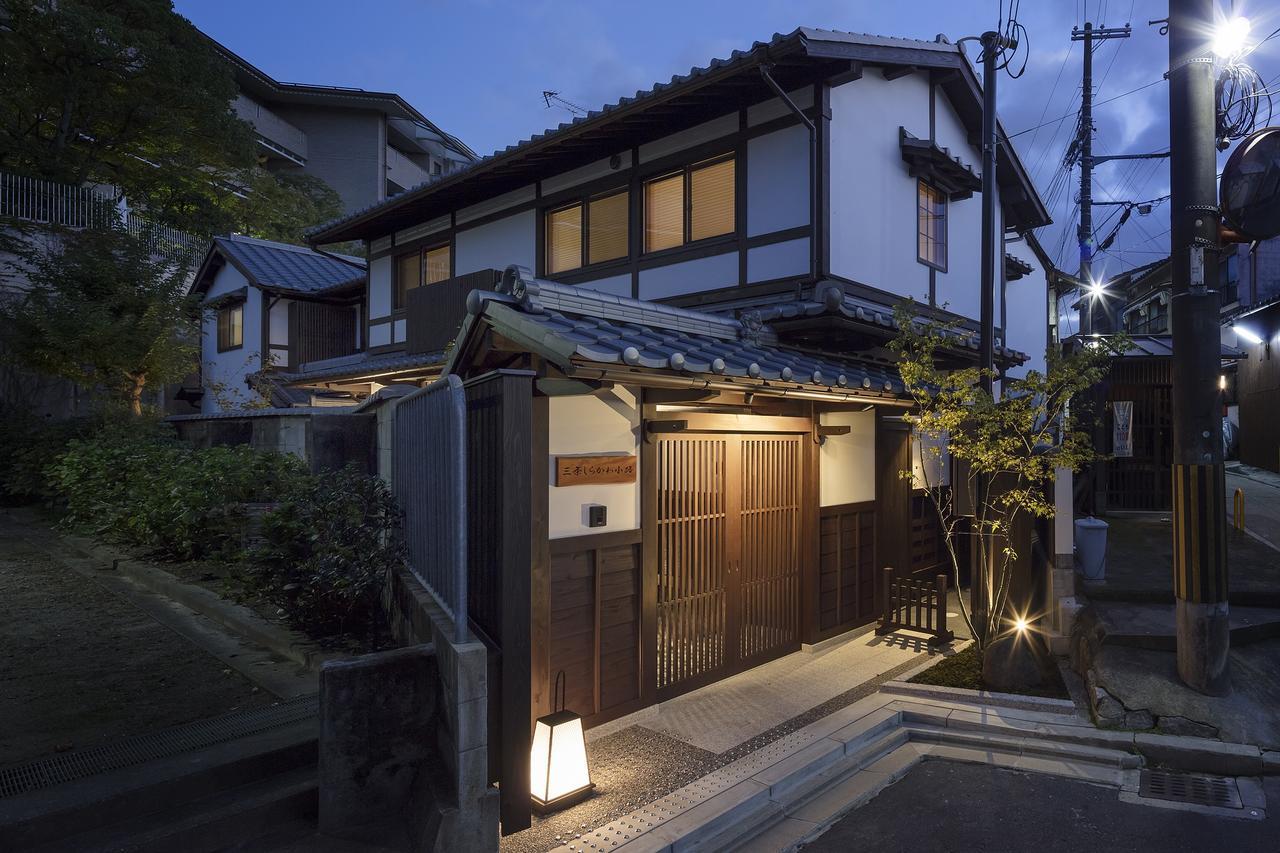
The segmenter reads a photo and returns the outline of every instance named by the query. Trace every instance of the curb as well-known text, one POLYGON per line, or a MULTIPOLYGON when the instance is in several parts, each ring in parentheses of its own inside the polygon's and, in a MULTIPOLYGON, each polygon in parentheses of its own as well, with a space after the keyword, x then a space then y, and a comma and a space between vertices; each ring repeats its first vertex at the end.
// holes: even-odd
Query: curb
POLYGON ((905 696, 999 707, 1080 716, 1079 710, 1072 700, 957 688, 933 685, 910 683, 905 680, 894 680, 881 685, 880 692, 905 696))
POLYGON ((316 643, 298 632, 272 624, 245 606, 231 602, 202 587, 187 583, 167 572, 120 555, 107 547, 88 542, 77 536, 64 536, 63 541, 87 557, 115 564, 119 574, 127 577, 149 591, 159 594, 200 614, 244 639, 316 673, 325 661, 346 659, 349 655, 326 652, 316 643))

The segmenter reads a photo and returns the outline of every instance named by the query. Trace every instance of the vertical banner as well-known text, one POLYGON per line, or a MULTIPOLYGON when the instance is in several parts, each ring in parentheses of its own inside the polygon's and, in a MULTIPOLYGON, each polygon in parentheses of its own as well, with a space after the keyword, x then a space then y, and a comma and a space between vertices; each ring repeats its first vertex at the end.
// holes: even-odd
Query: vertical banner
POLYGON ((1133 426, 1132 421, 1133 401, 1114 401, 1113 406, 1113 456, 1118 457, 1133 457, 1133 426))

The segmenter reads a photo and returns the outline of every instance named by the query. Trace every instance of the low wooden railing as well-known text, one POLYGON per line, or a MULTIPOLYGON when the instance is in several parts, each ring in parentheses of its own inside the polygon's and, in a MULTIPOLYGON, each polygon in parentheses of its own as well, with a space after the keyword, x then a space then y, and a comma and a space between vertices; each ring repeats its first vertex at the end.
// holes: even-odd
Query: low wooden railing
POLYGON ((945 574, 938 574, 932 581, 897 576, 893 568, 885 567, 884 572, 882 592, 883 597, 881 622, 876 631, 877 636, 903 629, 930 634, 929 644, 933 645, 949 643, 954 639, 954 635, 947 627, 946 603, 947 599, 947 579, 945 574))

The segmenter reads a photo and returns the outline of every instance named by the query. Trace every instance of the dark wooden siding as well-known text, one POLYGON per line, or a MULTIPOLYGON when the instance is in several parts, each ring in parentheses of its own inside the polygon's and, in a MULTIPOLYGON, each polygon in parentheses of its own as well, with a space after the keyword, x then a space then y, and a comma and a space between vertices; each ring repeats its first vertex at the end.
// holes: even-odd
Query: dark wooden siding
POLYGON ((583 715, 591 726, 635 709, 640 697, 640 530, 555 539, 551 544, 551 582, 550 681, 562 670, 565 675, 565 707, 583 715))
POLYGON ((473 290, 491 290, 501 277, 500 271, 489 269, 466 274, 412 289, 408 292, 407 311, 406 349, 410 353, 436 352, 442 350, 455 338, 466 311, 467 296, 473 290))
POLYGON ((1124 358, 1115 360, 1106 383, 1107 410, 1101 420, 1103 431, 1101 449, 1107 453, 1113 452, 1113 416, 1111 404, 1116 401, 1133 401, 1133 456, 1115 457, 1101 463, 1105 480, 1105 505, 1108 510, 1166 510, 1172 507, 1171 476, 1173 431, 1172 426, 1171 391, 1172 383, 1171 358, 1124 358))
POLYGON ((875 501, 821 507, 819 522, 819 633, 824 638, 866 623, 878 615, 878 599, 876 595, 876 522, 875 501))
POLYGON ((356 319, 353 307, 348 305, 302 301, 292 301, 288 307, 289 341, 288 368, 294 368, 306 363, 356 353, 356 319))

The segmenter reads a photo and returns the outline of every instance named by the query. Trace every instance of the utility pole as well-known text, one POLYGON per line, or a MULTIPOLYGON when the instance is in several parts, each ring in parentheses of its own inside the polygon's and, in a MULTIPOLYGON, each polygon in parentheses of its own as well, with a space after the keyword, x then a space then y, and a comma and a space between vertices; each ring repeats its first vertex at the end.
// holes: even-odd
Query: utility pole
MULTIPOLYGON (((1092 218, 1092 169, 1095 164, 1092 150, 1093 128, 1093 61, 1094 42, 1130 37, 1131 31, 1129 24, 1119 28, 1095 28, 1091 22, 1086 22, 1083 29, 1073 28, 1071 41, 1083 41, 1084 47, 1081 100, 1081 173, 1079 198, 1080 210, 1078 237, 1080 258, 1079 279, 1087 287, 1092 281, 1093 227, 1092 218)), ((1086 294, 1085 307, 1081 317, 1081 333, 1086 334, 1115 331, 1108 322, 1105 326, 1097 321, 1107 316, 1103 298, 1094 294, 1086 294), (1101 318, 1095 313, 1101 311, 1101 318)))
POLYGON ((1178 673, 1187 686, 1213 696, 1230 692, 1225 488, 1220 409, 1216 383, 1221 364, 1217 254, 1219 217, 1216 184, 1216 92, 1208 35, 1214 24, 1214 0, 1169 0, 1169 98, 1171 198, 1173 486, 1173 558, 1178 673))
MULTIPOLYGON (((998 124, 996 116, 998 64, 1003 49, 1016 49, 1016 42, 994 31, 986 31, 980 38, 983 62, 983 112, 982 123, 981 228, 982 232, 980 293, 980 348, 981 387, 988 396, 994 396, 994 295, 997 280, 997 259, 1003 261, 1003 250, 996 252, 996 240, 1004 235, 996 232, 996 198, 998 151, 998 124)), ((986 584, 976 580, 971 583, 971 608, 976 624, 986 625, 990 600, 986 584)), ((988 581, 993 577, 994 541, 987 538, 985 548, 977 548, 977 555, 985 564, 980 576, 988 581)), ((977 485, 979 505, 986 500, 986 491, 991 484, 983 477, 977 485)))

